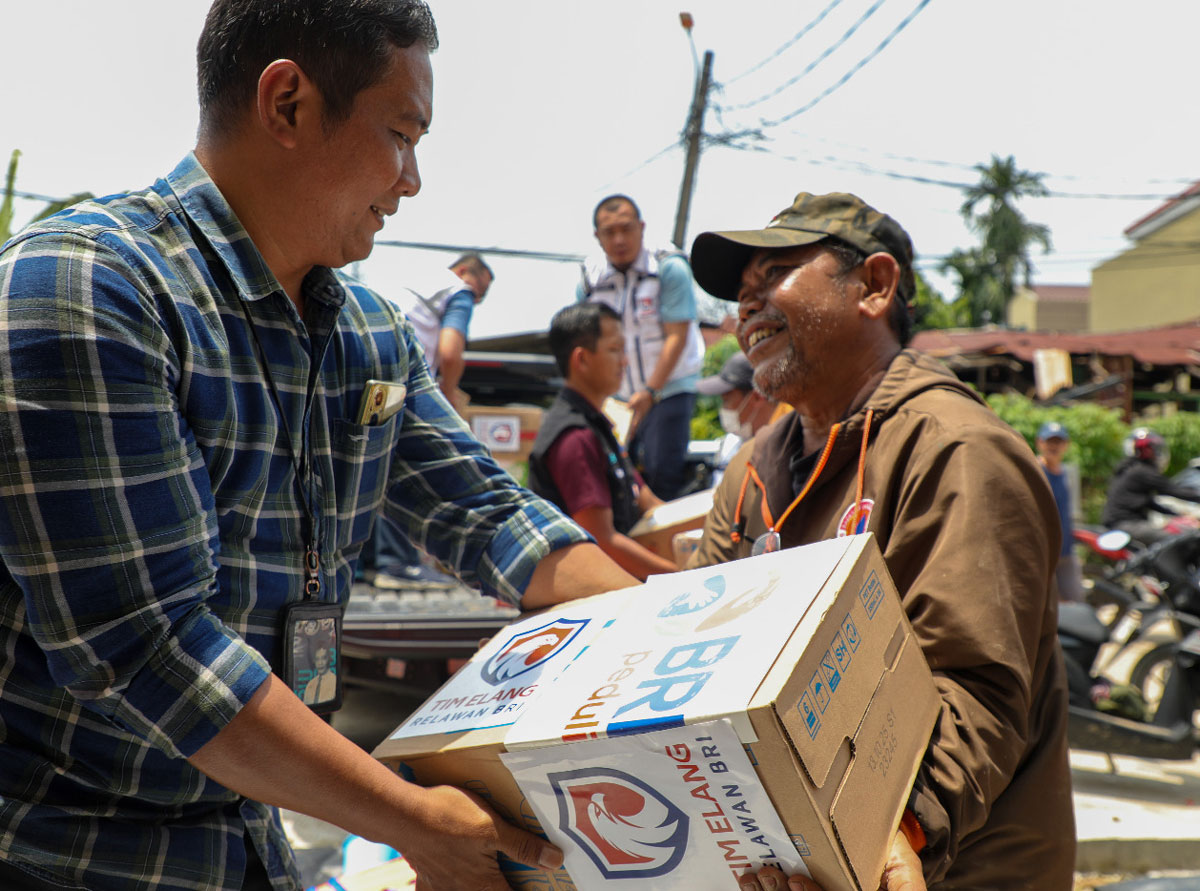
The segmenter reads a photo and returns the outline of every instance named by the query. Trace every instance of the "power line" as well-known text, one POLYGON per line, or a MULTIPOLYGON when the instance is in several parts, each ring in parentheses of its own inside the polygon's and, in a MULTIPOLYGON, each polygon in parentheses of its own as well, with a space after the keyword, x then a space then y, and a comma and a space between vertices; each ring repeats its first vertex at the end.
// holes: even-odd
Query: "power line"
MULTIPOLYGON (((961 191, 973 187, 973 183, 899 172, 882 168, 865 162, 842 159, 830 155, 820 156, 800 156, 779 152, 762 145, 732 146, 741 150, 772 154, 785 160, 810 163, 899 180, 950 188, 961 191)), ((1115 193, 1099 192, 1089 193, 1048 190, 1044 197, 1053 198, 1107 200, 1170 200, 1176 194, 1150 193, 1115 193)))
POLYGON ((836 82, 821 93, 807 104, 784 116, 773 121, 764 121, 760 126, 765 127, 777 126, 809 110, 843 85, 855 74, 880 53, 899 33, 905 29, 928 4, 931 0, 920 0, 916 7, 866 56, 857 63, 844 75, 836 82))
POLYGON ((454 253, 473 253, 575 263, 585 260, 584 255, 553 252, 470 245, 459 245, 391 240, 377 240, 373 243, 377 246, 417 249, 454 253))
POLYGON ((773 90, 749 102, 728 106, 724 106, 724 110, 733 111, 749 108, 759 104, 777 95, 787 88, 795 84, 813 70, 816 66, 840 47, 880 8, 886 0, 876 0, 841 37, 826 49, 797 75, 782 84, 773 90))
POLYGON ((775 51, 750 68, 745 70, 725 83, 731 84, 760 69, 774 59, 778 57, 801 39, 818 24, 835 8, 840 4, 842 0, 832 0, 832 2, 794 36, 775 51))

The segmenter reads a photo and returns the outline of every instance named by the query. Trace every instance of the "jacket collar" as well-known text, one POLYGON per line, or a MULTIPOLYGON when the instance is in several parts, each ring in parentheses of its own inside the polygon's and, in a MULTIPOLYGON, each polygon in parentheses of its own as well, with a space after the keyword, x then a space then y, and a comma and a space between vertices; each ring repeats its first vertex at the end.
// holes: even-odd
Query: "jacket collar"
MULTIPOLYGON (((966 394, 978 402, 984 402, 975 391, 961 382, 939 361, 911 350, 903 350, 893 359, 880 383, 861 406, 843 421, 816 489, 826 481, 836 477, 846 464, 857 461, 867 409, 873 410, 872 433, 916 394, 931 389, 952 389, 966 394)), ((794 498, 790 466, 792 457, 803 450, 803 420, 798 412, 791 412, 765 429, 755 438, 751 460, 764 484, 768 507, 774 517, 779 515, 794 498)))

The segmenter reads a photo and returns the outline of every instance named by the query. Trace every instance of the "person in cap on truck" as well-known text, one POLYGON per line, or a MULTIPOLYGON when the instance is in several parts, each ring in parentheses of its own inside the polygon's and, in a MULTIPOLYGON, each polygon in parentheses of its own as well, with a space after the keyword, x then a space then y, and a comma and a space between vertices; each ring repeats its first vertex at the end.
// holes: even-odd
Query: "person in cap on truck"
POLYGON ((1075 836, 1066 736, 1066 683, 1057 643, 1053 580, 1060 535, 1055 503, 1043 473, 1026 442, 941 364, 906 347, 910 329, 907 305, 916 292, 911 241, 901 225, 852 194, 800 194, 762 230, 701 233, 690 256, 697 281, 709 294, 738 303, 738 339, 753 367, 755 388, 796 408, 745 445, 727 469, 690 566, 708 565, 848 534, 874 534, 944 701, 893 846, 884 887, 898 889, 907 879, 941 889, 1070 889, 1073 883, 1075 836))

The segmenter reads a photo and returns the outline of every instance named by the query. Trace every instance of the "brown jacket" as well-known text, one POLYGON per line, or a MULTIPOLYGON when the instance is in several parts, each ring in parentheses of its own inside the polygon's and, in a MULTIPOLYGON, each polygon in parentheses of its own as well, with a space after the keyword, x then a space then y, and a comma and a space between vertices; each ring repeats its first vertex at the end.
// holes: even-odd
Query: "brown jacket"
MULTIPOLYGON (((865 458, 863 500, 870 503, 864 530, 874 532, 938 685, 944 704, 909 802, 929 840, 921 856, 928 882, 940 889, 1071 889, 1073 881, 1075 838, 1066 737, 1066 683, 1056 636, 1057 605, 1052 586, 1060 535, 1056 506, 1041 469, 1026 443, 938 362, 911 351, 900 352, 865 405, 844 422, 822 474, 779 531, 785 548, 845 534, 855 502, 860 447, 867 408, 875 410, 865 458)), ((764 429, 733 458, 721 483, 691 566, 709 565, 748 556, 752 541, 765 530, 760 491, 751 480, 740 512, 746 529, 740 543, 730 542, 735 510, 748 459, 764 483, 771 517, 778 518, 795 497, 789 463, 802 448, 801 416, 793 413, 764 429)))

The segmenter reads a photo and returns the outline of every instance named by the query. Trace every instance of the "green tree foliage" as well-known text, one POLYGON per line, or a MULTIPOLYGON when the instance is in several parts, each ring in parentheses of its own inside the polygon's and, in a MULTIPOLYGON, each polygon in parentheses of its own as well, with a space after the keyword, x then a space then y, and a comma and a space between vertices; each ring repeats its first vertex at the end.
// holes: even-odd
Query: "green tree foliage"
POLYGON ((1171 458, 1166 474, 1172 475, 1186 467, 1189 461, 1200 456, 1200 414, 1193 412, 1179 412, 1149 421, 1145 424, 1164 437, 1170 450, 1171 458))
POLYGON ((1098 523, 1104 505, 1108 483, 1115 467, 1123 457, 1122 443, 1129 430, 1117 411, 1090 403, 1084 403, 1068 406, 1042 406, 1019 394, 991 394, 986 399, 995 412, 1024 437, 1032 449, 1036 450, 1036 433, 1046 421, 1056 421, 1063 424, 1070 434, 1071 442, 1064 460, 1079 466, 1081 482, 1081 512, 1087 522, 1098 523))
POLYGON ((916 282, 916 292, 910 306, 914 331, 934 329, 947 329, 963 327, 969 325, 969 320, 964 310, 964 305, 961 301, 949 302, 917 272, 915 276, 916 282))
POLYGON ((0 204, 0 246, 11 237, 16 170, 21 151, 14 149, 10 158, 6 174, 4 194, 0 204))
MULTIPOLYGON (((698 396, 691 422, 691 438, 699 440, 715 439, 725 435, 717 416, 722 400, 717 396, 698 396)), ((740 350, 736 337, 727 335, 714 343, 706 350, 702 365, 701 378, 717 374, 728 357, 740 350)))
POLYGON ((1018 282, 1029 285, 1032 269, 1029 250, 1038 244, 1047 252, 1051 245, 1049 228, 1042 224, 1031 222, 1016 207, 1021 198, 1046 196, 1049 192, 1043 182, 1044 175, 1019 169, 1012 155, 1005 158, 993 156, 990 163, 974 166, 981 179, 978 183, 965 189, 961 212, 968 225, 982 240, 977 248, 955 251, 943 263, 942 270, 956 274, 960 283, 960 298, 972 325, 1004 322, 1007 305, 1015 293, 1018 282))
MULTIPOLYGON (((18 162, 21 152, 14 149, 11 155, 6 175, 3 197, 0 201, 0 245, 4 244, 13 234, 12 224, 14 211, 15 185, 18 162)), ((81 192, 63 200, 50 202, 28 222, 32 223, 48 217, 80 201, 95 197, 89 192, 81 192)))
MULTIPOLYGON (((1024 396, 1010 393, 989 395, 986 400, 996 413, 1021 434, 1034 450, 1037 431, 1046 421, 1057 421, 1066 427, 1071 437, 1071 443, 1064 460, 1079 465, 1081 478, 1081 509, 1086 522, 1099 522, 1112 472, 1124 456, 1123 442, 1133 427, 1143 425, 1139 420, 1130 426, 1122 422, 1118 411, 1089 403, 1066 406, 1041 406, 1024 396)), ((1193 458, 1200 457, 1200 414, 1193 412, 1179 412, 1148 421, 1144 425, 1163 435, 1171 452, 1171 461, 1165 473, 1172 475, 1183 469, 1193 458)))

